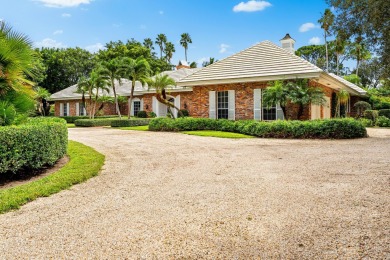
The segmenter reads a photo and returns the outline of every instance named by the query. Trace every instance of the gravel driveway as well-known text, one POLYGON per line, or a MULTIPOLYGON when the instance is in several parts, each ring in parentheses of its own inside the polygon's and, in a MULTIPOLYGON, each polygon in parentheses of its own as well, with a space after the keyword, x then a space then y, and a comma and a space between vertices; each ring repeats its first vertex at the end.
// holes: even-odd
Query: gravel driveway
POLYGON ((106 155, 106 163, 101 174, 93 179, 47 198, 41 198, 24 206, 20 210, 0 215, 0 258, 109 258, 174 259, 178 258, 239 259, 257 258, 312 259, 357 258, 390 259, 390 129, 369 129, 370 138, 351 140, 317 140, 227 139, 191 136, 177 133, 156 133, 97 128, 69 128, 70 138, 93 147, 106 155))

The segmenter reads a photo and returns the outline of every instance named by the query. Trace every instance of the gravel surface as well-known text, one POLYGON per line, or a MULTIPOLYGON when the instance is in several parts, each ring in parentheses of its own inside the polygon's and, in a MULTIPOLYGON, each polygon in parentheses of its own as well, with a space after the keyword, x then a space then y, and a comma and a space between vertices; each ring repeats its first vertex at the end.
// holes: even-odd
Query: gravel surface
POLYGON ((81 258, 116 259, 120 258, 157 259, 195 258, 210 259, 246 259, 250 258, 275 259, 354 259, 359 258, 390 259, 390 129, 369 129, 370 138, 351 140, 286 140, 264 139, 226 139, 193 136, 176 133, 158 133, 97 128, 69 128, 69 138, 89 145, 106 155, 106 163, 101 174, 85 183, 78 185, 47 198, 41 198, 24 206, 20 210, 0 215, 0 258, 8 259, 23 258, 81 258))

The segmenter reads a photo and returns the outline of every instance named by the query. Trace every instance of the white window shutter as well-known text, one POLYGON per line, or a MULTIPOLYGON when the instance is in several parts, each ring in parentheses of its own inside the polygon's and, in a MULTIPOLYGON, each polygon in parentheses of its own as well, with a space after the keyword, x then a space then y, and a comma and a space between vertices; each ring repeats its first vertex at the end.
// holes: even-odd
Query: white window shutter
POLYGON ((64 116, 63 109, 64 111, 64 104, 62 103, 60 103, 60 116, 64 116))
POLYGON ((214 91, 209 91, 209 118, 214 119, 216 119, 216 92, 214 91))
POLYGON ((70 106, 68 102, 67 105, 67 116, 70 116, 70 106))
POLYGON ((283 110, 282 109, 279 103, 277 103, 276 106, 276 120, 284 120, 283 110))
MULTIPOLYGON (((174 102, 175 106, 179 109, 181 108, 180 105, 180 95, 177 95, 175 98, 174 102)), ((175 113, 175 118, 177 118, 179 113, 180 112, 175 109, 174 110, 175 110, 174 115, 175 113)))
POLYGON ((80 114, 80 103, 77 102, 76 105, 76 116, 79 116, 80 114))
POLYGON ((228 119, 231 120, 235 120, 235 90, 228 90, 228 119))
POLYGON ((131 106, 131 110, 130 115, 135 116, 134 113, 134 100, 133 98, 131 106))
POLYGON ((143 111, 144 111, 144 109, 143 104, 144 106, 143 102, 143 98, 141 98, 140 101, 140 110, 143 111))
POLYGON ((254 120, 261 120, 262 104, 262 102, 261 97, 262 99, 261 93, 261 89, 254 89, 254 120))
POLYGON ((152 98, 152 111, 156 114, 157 118, 159 116, 158 111, 158 103, 160 102, 158 102, 156 97, 154 95, 152 98))

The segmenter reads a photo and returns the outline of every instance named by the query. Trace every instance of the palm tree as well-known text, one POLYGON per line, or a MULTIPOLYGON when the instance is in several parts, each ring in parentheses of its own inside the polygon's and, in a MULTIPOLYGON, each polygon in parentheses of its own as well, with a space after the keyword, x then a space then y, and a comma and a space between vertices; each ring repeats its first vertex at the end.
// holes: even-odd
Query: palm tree
POLYGON ((88 113, 90 120, 92 117, 93 110, 92 101, 93 91, 95 87, 95 83, 93 78, 91 77, 88 78, 83 76, 83 77, 80 78, 77 85, 77 93, 82 93, 83 95, 83 106, 85 109, 85 98, 84 93, 87 93, 88 95, 89 102, 88 107, 89 111, 88 113))
POLYGON ((26 78, 29 76, 33 78, 33 74, 35 53, 31 48, 32 44, 29 38, 23 34, 13 31, 12 27, 8 26, 4 21, 0 21, 0 95, 4 95, 9 91, 19 91, 28 88, 30 88, 35 84, 26 78))
POLYGON ((337 117, 341 117, 341 107, 343 104, 343 106, 347 105, 350 98, 350 97, 349 93, 345 90, 341 90, 336 94, 337 100, 336 111, 335 113, 337 117))
POLYGON ((47 109, 47 100, 50 96, 50 93, 46 89, 41 87, 37 87, 36 89, 35 87, 35 99, 38 103, 38 111, 42 116, 46 116, 49 109, 47 109))
POLYGON ((105 92, 109 93, 109 87, 108 87, 110 83, 108 77, 103 75, 100 71, 100 69, 96 69, 98 70, 93 70, 91 73, 91 77, 94 83, 95 87, 94 89, 95 91, 92 113, 91 112, 92 119, 95 117, 96 113, 96 106, 99 101, 99 92, 100 90, 103 94, 105 92))
POLYGON ((345 49, 347 44, 344 33, 340 31, 337 35, 336 39, 335 40, 335 49, 336 59, 336 75, 339 75, 340 67, 340 57, 345 53, 345 49))
POLYGON ((136 81, 140 81, 142 83, 146 82, 150 74, 150 66, 146 59, 140 57, 135 60, 130 58, 127 58, 124 60, 126 67, 125 77, 132 81, 132 85, 131 90, 130 97, 128 101, 128 119, 130 119, 131 115, 131 109, 134 92, 135 86, 136 81))
POLYGON ((152 51, 153 49, 154 51, 153 42, 150 38, 145 38, 143 42, 144 47, 145 47, 152 51))
POLYGON ((170 102, 168 98, 166 93, 166 89, 168 86, 172 86, 176 85, 176 84, 175 80, 171 78, 166 74, 159 74, 155 76, 154 77, 147 80, 148 86, 150 88, 154 88, 156 91, 156 98, 159 102, 164 104, 168 106, 169 111, 172 116, 173 120, 174 118, 175 120, 174 113, 172 113, 172 108, 177 109, 178 113, 182 114, 181 113, 180 109, 175 106, 174 103, 170 102))
POLYGON ((215 62, 219 61, 214 59, 216 58, 211 57, 210 56, 209 61, 205 61, 202 63, 202 67, 206 67, 214 63, 215 62))
POLYGON ((329 9, 325 9, 325 11, 321 18, 317 21, 321 24, 321 28, 324 29, 324 34, 326 53, 326 68, 328 72, 329 70, 328 51, 327 36, 329 36, 331 27, 333 24, 335 17, 331 10, 329 9))
POLYGON ((104 76, 108 78, 110 82, 110 86, 112 87, 114 94, 114 96, 116 111, 120 119, 121 119, 121 115, 119 107, 117 95, 116 91, 115 80, 117 80, 121 85, 121 78, 124 74, 125 68, 123 65, 123 60, 119 59, 120 58, 116 58, 111 60, 102 62, 102 67, 100 72, 102 76, 104 76))
POLYGON ((285 82, 281 81, 282 80, 278 80, 269 83, 263 94, 263 104, 267 107, 271 107, 276 105, 274 104, 280 104, 280 106, 283 112, 284 118, 287 118, 286 111, 286 107, 288 102, 288 98, 289 90, 285 82))
POLYGON ((183 33, 182 35, 181 33, 181 38, 180 43, 183 47, 185 50, 185 60, 188 61, 187 58, 187 54, 188 44, 191 44, 192 42, 192 40, 189 34, 187 33, 183 33))
POLYGON ((158 34, 155 42, 160 48, 160 59, 162 59, 162 54, 164 50, 164 47, 167 41, 167 38, 165 34, 158 34))
POLYGON ((371 55, 371 54, 367 48, 366 48, 364 43, 363 42, 363 38, 362 36, 358 36, 355 40, 355 44, 354 42, 353 47, 351 50, 351 56, 355 58, 357 63, 356 66, 356 74, 358 77, 358 73, 359 67, 361 62, 365 60, 370 59, 371 55))
POLYGON ((318 105, 322 105, 326 103, 325 97, 323 90, 319 88, 315 87, 309 86, 309 81, 306 79, 297 79, 297 80, 289 82, 286 84, 289 89, 288 94, 288 98, 291 103, 298 105, 297 119, 299 120, 303 114, 304 106, 310 104, 318 105))
POLYGON ((166 59, 169 64, 171 63, 171 61, 173 54, 175 51, 175 47, 173 43, 169 42, 167 42, 165 46, 165 51, 164 49, 166 59))

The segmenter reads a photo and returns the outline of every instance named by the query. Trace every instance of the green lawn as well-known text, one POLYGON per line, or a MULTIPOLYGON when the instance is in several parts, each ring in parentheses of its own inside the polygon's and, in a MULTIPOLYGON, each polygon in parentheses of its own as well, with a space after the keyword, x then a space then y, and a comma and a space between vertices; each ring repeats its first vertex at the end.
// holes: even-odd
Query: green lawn
POLYGON ((47 197, 60 191, 68 188, 75 184, 83 182, 90 178, 99 174, 100 170, 104 163, 105 156, 99 153, 93 149, 80 143, 69 140, 68 153, 70 160, 66 165, 56 172, 52 174, 32 182, 0 191, 0 213, 4 213, 11 210, 16 209, 23 205, 40 197, 47 197))
POLYGON ((67 123, 67 128, 75 128, 76 127, 74 123, 67 123))
POLYGON ((121 127, 118 129, 125 130, 129 130, 144 131, 148 131, 149 129, 148 125, 144 126, 139 126, 125 127, 121 127))
POLYGON ((201 130, 199 131, 184 131, 180 133, 182 133, 190 135, 205 136, 210 137, 229 138, 254 138, 254 136, 251 136, 238 133, 227 132, 219 131, 205 130, 201 130))

